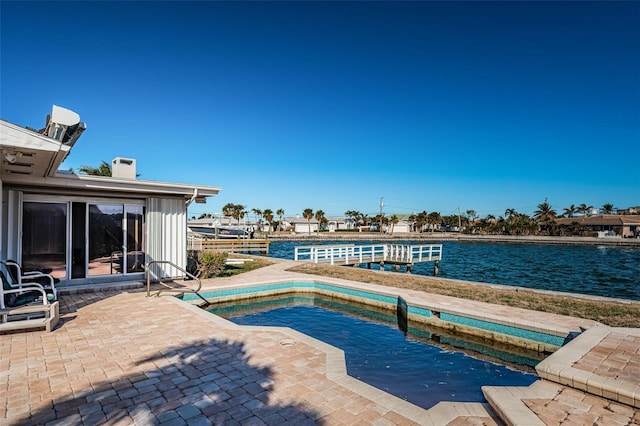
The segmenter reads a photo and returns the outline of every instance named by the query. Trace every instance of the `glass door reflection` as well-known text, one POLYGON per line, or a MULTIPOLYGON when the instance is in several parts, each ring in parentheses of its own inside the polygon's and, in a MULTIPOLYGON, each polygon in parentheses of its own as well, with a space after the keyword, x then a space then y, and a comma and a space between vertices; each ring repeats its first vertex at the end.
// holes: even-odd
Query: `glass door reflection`
POLYGON ((88 243, 88 276, 116 274, 123 274, 125 269, 123 221, 124 215, 124 206, 121 204, 89 204, 88 243))
POLYGON ((133 205, 125 205, 126 215, 126 272, 129 273, 143 272, 145 263, 145 254, 143 250, 144 222, 144 210, 143 206, 133 205))
POLYGON ((23 202, 22 244, 22 266, 24 272, 38 270, 50 274, 54 277, 63 279, 67 276, 66 272, 67 266, 66 258, 67 224, 67 204, 52 202, 23 202))

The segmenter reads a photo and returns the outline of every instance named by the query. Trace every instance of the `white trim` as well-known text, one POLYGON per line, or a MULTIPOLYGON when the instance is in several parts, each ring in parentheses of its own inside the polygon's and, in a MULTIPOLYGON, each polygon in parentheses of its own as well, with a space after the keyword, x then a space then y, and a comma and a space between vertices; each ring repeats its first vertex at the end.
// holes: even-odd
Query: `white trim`
POLYGON ((0 146, 4 147, 8 146, 23 149, 36 150, 52 152, 64 151, 65 153, 70 151, 71 147, 39 133, 0 119, 0 128, 3 130, 0 133, 0 146))
POLYGON ((199 197, 216 196, 222 188, 207 186, 152 181, 124 179, 109 177, 85 175, 68 175, 58 173, 52 177, 21 176, 15 180, 4 179, 5 184, 15 185, 25 189, 29 187, 41 187, 61 189, 74 189, 116 192, 124 192, 134 195, 142 195, 146 196, 155 195, 175 195, 190 199, 196 189, 199 197))
POLYGON ((39 194, 30 194, 28 193, 23 195, 23 201, 50 202, 81 202, 89 204, 103 204, 118 203, 125 204, 146 205, 146 198, 133 198, 117 197, 109 198, 105 197, 79 196, 55 195, 39 194))
POLYGON ((22 233, 22 207, 23 203, 22 192, 9 190, 5 192, 7 196, 5 201, 6 205, 6 245, 3 259, 14 259, 21 263, 22 233))

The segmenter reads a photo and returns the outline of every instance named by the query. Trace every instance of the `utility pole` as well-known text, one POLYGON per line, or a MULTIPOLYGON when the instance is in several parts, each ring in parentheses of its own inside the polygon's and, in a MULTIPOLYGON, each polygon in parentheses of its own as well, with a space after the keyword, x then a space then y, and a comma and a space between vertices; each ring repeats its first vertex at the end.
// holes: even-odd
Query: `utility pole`
POLYGON ((458 228, 458 232, 459 232, 463 231, 461 229, 461 222, 460 209, 458 206, 458 221, 459 225, 458 228))
POLYGON ((383 224, 382 215, 382 210, 384 205, 383 201, 383 197, 381 197, 380 200, 380 230, 381 234, 383 231, 383 227, 382 229, 383 224))

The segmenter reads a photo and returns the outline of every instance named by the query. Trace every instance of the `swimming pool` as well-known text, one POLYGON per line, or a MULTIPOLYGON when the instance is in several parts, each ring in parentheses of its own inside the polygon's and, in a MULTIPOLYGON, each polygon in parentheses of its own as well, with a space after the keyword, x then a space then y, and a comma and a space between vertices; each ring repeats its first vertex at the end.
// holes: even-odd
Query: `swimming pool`
POLYGON ((424 408, 429 408, 440 401, 485 402, 480 386, 491 385, 528 386, 539 378, 532 373, 533 368, 544 356, 532 351, 520 350, 508 345, 493 344, 482 339, 461 336, 418 323, 408 323, 404 332, 397 314, 386 309, 372 307, 335 298, 303 293, 289 293, 272 296, 248 299, 217 304, 207 310, 242 325, 286 326, 344 350, 349 375, 424 408))
MULTIPOLYGON (((248 298, 278 295, 294 291, 331 297, 356 302, 402 314, 406 321, 428 324, 465 334, 483 337, 497 342, 501 342, 544 353, 551 353, 563 346, 578 331, 570 328, 556 325, 548 327, 531 320, 517 321, 513 318, 472 311, 461 305, 442 301, 426 302, 400 289, 387 288, 359 283, 344 283, 338 284, 316 281, 287 281, 237 286, 202 292, 203 297, 213 302, 236 301, 248 298)), ((183 300, 196 300, 198 296, 191 294, 185 294, 183 300)))

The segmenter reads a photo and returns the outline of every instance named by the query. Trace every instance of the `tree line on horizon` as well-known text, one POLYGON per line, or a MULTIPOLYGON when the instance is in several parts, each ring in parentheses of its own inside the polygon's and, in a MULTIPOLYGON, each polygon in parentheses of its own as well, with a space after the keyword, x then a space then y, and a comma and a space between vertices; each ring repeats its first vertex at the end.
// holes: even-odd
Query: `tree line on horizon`
MULTIPOLYGON (((402 216, 409 222, 412 232, 436 231, 438 229, 455 229, 465 233, 496 233, 514 235, 532 235, 536 234, 553 235, 581 235, 591 230, 577 221, 567 225, 558 225, 556 218, 571 218, 591 215, 594 207, 586 204, 572 205, 559 214, 545 199, 530 216, 508 207, 502 217, 489 214, 481 218, 473 209, 467 210, 462 214, 442 215, 438 212, 430 212, 424 211, 406 216, 394 214, 388 216, 382 213, 371 216, 355 210, 345 210, 345 217, 352 221, 356 230, 362 226, 381 233, 388 229, 393 234, 394 226, 400 222, 402 216)), ((254 214, 258 225, 267 224, 267 232, 285 230, 282 225, 285 212, 282 208, 277 210, 252 208, 250 211, 254 214)), ((302 216, 307 222, 311 234, 311 220, 315 219, 319 225, 319 232, 327 230, 328 220, 323 210, 315 210, 307 208, 302 211, 302 216)), ((245 205, 229 203, 222 207, 222 215, 237 220, 238 224, 249 212, 245 205)), ((612 214, 616 209, 613 204, 606 203, 599 210, 599 214, 612 214)), ((191 220, 211 218, 213 214, 203 213, 198 217, 192 216, 191 220)))
MULTIPOLYGON (((423 211, 417 214, 408 215, 407 219, 411 224, 413 231, 421 233, 428 229, 434 232, 438 226, 446 229, 457 228, 462 232, 469 233, 481 232, 486 233, 526 234, 542 233, 550 235, 581 235, 589 230, 577 221, 567 225, 558 225, 554 220, 561 217, 570 218, 577 216, 589 216, 594 207, 586 204, 572 205, 563 209, 563 213, 559 215, 546 200, 538 205, 536 211, 530 216, 510 208, 506 209, 504 215, 499 217, 489 214, 480 219, 475 210, 466 210, 464 214, 442 216, 439 212, 431 212, 423 211)), ((391 231, 400 220, 398 215, 394 214, 387 216, 381 213, 373 217, 354 210, 347 210, 344 215, 353 221, 355 226, 371 227, 372 223, 381 232, 390 225, 391 231)), ((268 224, 267 232, 271 232, 272 224, 276 224, 275 231, 282 231, 282 224, 285 211, 281 208, 274 213, 279 217, 276 222, 273 210, 254 208, 250 210, 255 214, 257 223, 261 226, 263 219, 268 224)), ((79 172, 83 174, 102 176, 112 176, 111 165, 103 160, 98 167, 83 165, 79 166, 79 172)), ((233 218, 240 222, 247 214, 246 206, 240 204, 228 203, 221 209, 224 216, 233 218)), ((310 231, 310 221, 315 218, 319 224, 319 231, 326 227, 328 220, 322 210, 314 211, 310 208, 305 208, 301 216, 308 221, 310 231)), ((616 209, 612 203, 606 203, 598 211, 602 214, 612 214, 616 209)), ((211 218, 211 214, 203 213, 196 219, 211 218)), ((75 174, 73 169, 68 170, 75 174)))

